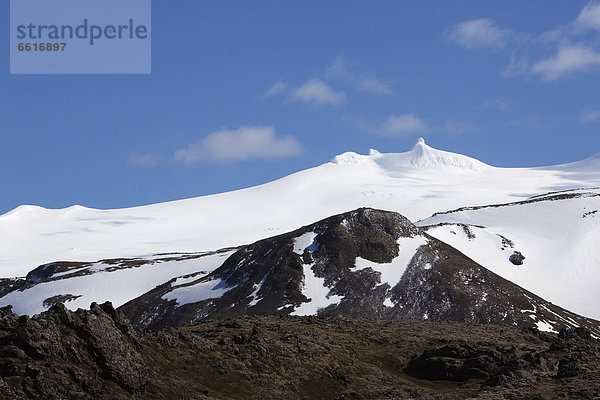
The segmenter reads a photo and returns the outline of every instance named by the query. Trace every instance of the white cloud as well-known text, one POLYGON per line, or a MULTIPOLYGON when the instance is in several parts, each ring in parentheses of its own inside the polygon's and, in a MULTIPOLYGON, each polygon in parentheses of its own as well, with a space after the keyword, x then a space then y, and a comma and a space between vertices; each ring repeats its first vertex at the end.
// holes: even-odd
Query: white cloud
POLYGON ((553 27, 537 37, 507 29, 499 28, 491 19, 481 18, 463 22, 446 31, 445 36, 450 41, 471 49, 478 48, 486 48, 494 50, 500 50, 510 44, 516 45, 507 65, 501 73, 505 77, 528 76, 536 76, 546 81, 554 81, 570 73, 581 72, 591 70, 600 66, 600 52, 597 37, 588 33, 593 30, 600 31, 600 0, 590 0, 580 11, 577 17, 564 24, 553 27), (546 51, 546 56, 541 55, 540 51, 546 51), (515 56, 516 52, 520 52, 522 56, 515 56))
POLYGON ((587 29, 600 30, 600 1, 590 1, 582 10, 576 19, 574 24, 577 29, 581 29, 585 30, 587 29))
POLYGON ((590 109, 582 111, 580 118, 581 121, 585 123, 591 122, 598 121, 600 120, 600 109, 590 109))
POLYGON ((391 135, 405 135, 430 131, 430 127, 423 121, 414 114, 404 114, 402 115, 391 115, 380 125, 379 130, 380 132, 391 135))
POLYGON ((336 106, 342 103, 345 98, 345 94, 342 92, 337 92, 324 82, 318 79, 312 79, 300 86, 301 87, 294 88, 291 94, 291 98, 295 100, 307 103, 313 103, 317 105, 327 105, 336 106))
POLYGON ((492 20, 485 18, 482 18, 464 22, 457 25, 448 34, 448 39, 465 47, 470 49, 479 48, 501 49, 505 46, 508 39, 511 35, 510 29, 502 29, 495 26, 492 20))
POLYGON ((386 95, 389 94, 393 94, 393 90, 389 84, 377 78, 370 76, 360 77, 357 83, 358 89, 363 92, 386 95))
POLYGON ((155 154, 150 152, 143 153, 137 152, 133 152, 135 153, 130 154, 128 161, 130 165, 145 167, 155 166, 159 164, 160 158, 159 156, 155 154))
POLYGON ((552 57, 541 61, 531 66, 531 73, 539 75, 545 80, 550 81, 555 80, 568 73, 588 70, 596 67, 600 67, 600 53, 590 48, 576 44, 562 44, 559 48, 556 54, 552 57))
MULTIPOLYGON (((330 84, 319 78, 315 78, 307 81, 301 85, 297 86, 281 80, 276 81, 261 97, 266 98, 273 97, 281 95, 293 101, 311 103, 320 106, 337 106, 343 103, 346 99, 346 92, 334 89, 330 84)), ((347 88, 352 87, 352 89, 362 92, 383 95, 388 95, 394 93, 390 82, 376 77, 371 74, 362 74, 351 71, 347 68, 347 63, 342 55, 338 55, 331 62, 322 76, 347 88)))
POLYGON ((278 137, 273 126, 243 126, 234 130, 225 129, 211 133, 202 139, 176 151, 174 157, 176 162, 187 165, 214 163, 227 163, 259 159, 274 159, 301 155, 304 151, 301 145, 293 136, 278 137))
POLYGON ((289 87, 289 83, 279 80, 278 79, 264 95, 264 97, 270 97, 275 96, 281 94, 286 91, 289 87))
POLYGON ((340 91, 338 92, 333 89, 326 83, 318 79, 312 79, 297 88, 285 82, 280 80, 274 83, 263 96, 266 98, 284 94, 288 95, 291 100, 315 104, 320 106, 325 105, 336 106, 342 103, 345 99, 345 93, 340 91))

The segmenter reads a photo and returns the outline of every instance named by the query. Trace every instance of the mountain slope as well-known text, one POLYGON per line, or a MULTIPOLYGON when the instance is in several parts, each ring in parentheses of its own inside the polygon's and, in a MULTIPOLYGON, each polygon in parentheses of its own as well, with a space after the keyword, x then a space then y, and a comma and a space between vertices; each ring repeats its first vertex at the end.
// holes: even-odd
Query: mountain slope
POLYGON ((447 320, 474 323, 493 323, 537 328, 556 332, 563 327, 583 326, 600 336, 600 323, 571 313, 546 301, 485 269, 446 244, 428 235, 397 213, 368 209, 359 210, 334 216, 286 234, 263 240, 241 248, 229 257, 221 266, 206 276, 173 280, 126 304, 120 308, 136 326, 153 329, 191 324, 206 318, 228 318, 246 315, 338 315, 342 316, 447 320))
POLYGON ((92 302, 103 302, 109 299, 115 306, 119 306, 139 296, 174 277, 191 274, 197 277, 206 275, 218 267, 233 253, 233 249, 224 249, 220 251, 194 254, 164 254, 132 259, 110 259, 93 262, 56 262, 43 265, 28 273, 25 279, 0 279, 0 307, 11 305, 14 311, 20 314, 33 315, 49 309, 53 304, 62 303, 69 309, 88 308, 92 302))
POLYGON ((425 218, 438 211, 473 205, 481 205, 512 201, 551 191, 596 186, 600 186, 600 170, 596 156, 578 163, 543 168, 495 168, 468 157, 433 149, 421 140, 409 152, 385 155, 373 150, 370 155, 346 153, 336 157, 333 161, 260 186, 232 192, 134 208, 111 210, 99 210, 76 206, 60 210, 51 210, 33 206, 22 206, 0 217, 0 277, 22 276, 37 266, 58 260, 75 261, 127 257, 143 257, 149 254, 175 252, 201 252, 250 243, 275 234, 292 230, 328 216, 362 207, 370 207, 400 212, 412 220, 425 218))
POLYGON ((495 273, 569 310, 594 318, 600 318, 600 249, 598 245, 600 238, 600 188, 552 193, 516 203, 500 204, 478 207, 469 207, 437 214, 416 224, 426 228, 429 234, 451 245, 495 273), (509 259, 518 250, 525 258, 520 265, 514 265, 509 259))

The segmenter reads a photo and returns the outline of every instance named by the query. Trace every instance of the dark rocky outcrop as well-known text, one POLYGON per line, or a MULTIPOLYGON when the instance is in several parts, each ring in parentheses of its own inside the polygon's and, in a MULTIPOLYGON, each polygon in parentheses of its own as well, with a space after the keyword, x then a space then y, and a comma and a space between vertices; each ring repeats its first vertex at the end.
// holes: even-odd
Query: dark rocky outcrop
POLYGON ((536 330, 486 324, 478 325, 439 321, 355 319, 326 316, 295 317, 283 316, 258 317, 254 316, 224 320, 203 320, 199 325, 155 331, 135 331, 121 313, 106 303, 91 306, 91 310, 71 312, 59 305, 34 318, 18 317, 7 308, 0 310, 0 399, 368 399, 592 399, 600 396, 600 343, 583 329, 568 329, 559 335, 540 332, 536 330))
POLYGON ((497 375, 501 372, 503 366, 508 363, 510 352, 514 357, 514 349, 501 349, 478 346, 474 346, 463 343, 451 345, 446 345, 432 349, 427 350, 418 357, 412 360, 406 370, 408 374, 422 379, 435 380, 460 381, 466 381, 473 378, 482 378, 497 375))
POLYGON ((513 264, 518 266, 523 265, 523 261, 525 260, 525 256, 520 252, 518 251, 514 251, 509 258, 509 261, 513 264))
POLYGON ((56 399, 61 398, 79 398, 75 394, 97 397, 116 393, 134 395, 142 392, 148 381, 148 368, 139 351, 140 345, 138 336, 122 313, 118 313, 109 302, 99 305, 92 303, 90 310, 69 311, 61 304, 54 305, 47 313, 30 318, 26 316, 17 317, 9 307, 0 310, 0 376, 5 382, 13 384, 10 390, 16 398, 25 397, 56 399))

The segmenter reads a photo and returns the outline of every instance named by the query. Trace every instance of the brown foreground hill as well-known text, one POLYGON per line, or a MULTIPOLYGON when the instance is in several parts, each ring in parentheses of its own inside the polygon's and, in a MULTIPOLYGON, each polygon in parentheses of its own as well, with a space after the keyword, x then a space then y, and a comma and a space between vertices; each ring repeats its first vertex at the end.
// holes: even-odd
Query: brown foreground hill
POLYGON ((107 303, 100 305, 93 304, 90 310, 67 311, 61 304, 34 318, 16 316, 9 308, 0 309, 0 399, 384 399, 600 399, 600 343, 583 329, 563 330, 559 335, 497 325, 475 325, 453 322, 322 317, 257 316, 226 320, 208 320, 194 326, 150 332, 134 330, 122 313, 107 303))

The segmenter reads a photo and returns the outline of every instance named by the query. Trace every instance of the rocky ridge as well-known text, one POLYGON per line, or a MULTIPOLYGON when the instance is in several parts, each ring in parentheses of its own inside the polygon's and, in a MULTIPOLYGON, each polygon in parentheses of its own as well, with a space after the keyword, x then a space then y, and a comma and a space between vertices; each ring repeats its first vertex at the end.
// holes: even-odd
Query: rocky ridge
POLYGON ((471 323, 490 323, 512 325, 526 328, 543 327, 557 332, 561 329, 582 326, 600 337, 600 322, 577 315, 554 305, 491 272, 448 245, 430 236, 401 215, 393 212, 364 208, 334 216, 297 230, 242 247, 210 274, 174 279, 120 307, 136 327, 152 329, 193 324, 207 318, 231 318, 246 315, 299 315, 303 312, 337 316, 449 320, 471 323), (404 259, 404 265, 394 264, 396 259, 404 259))

